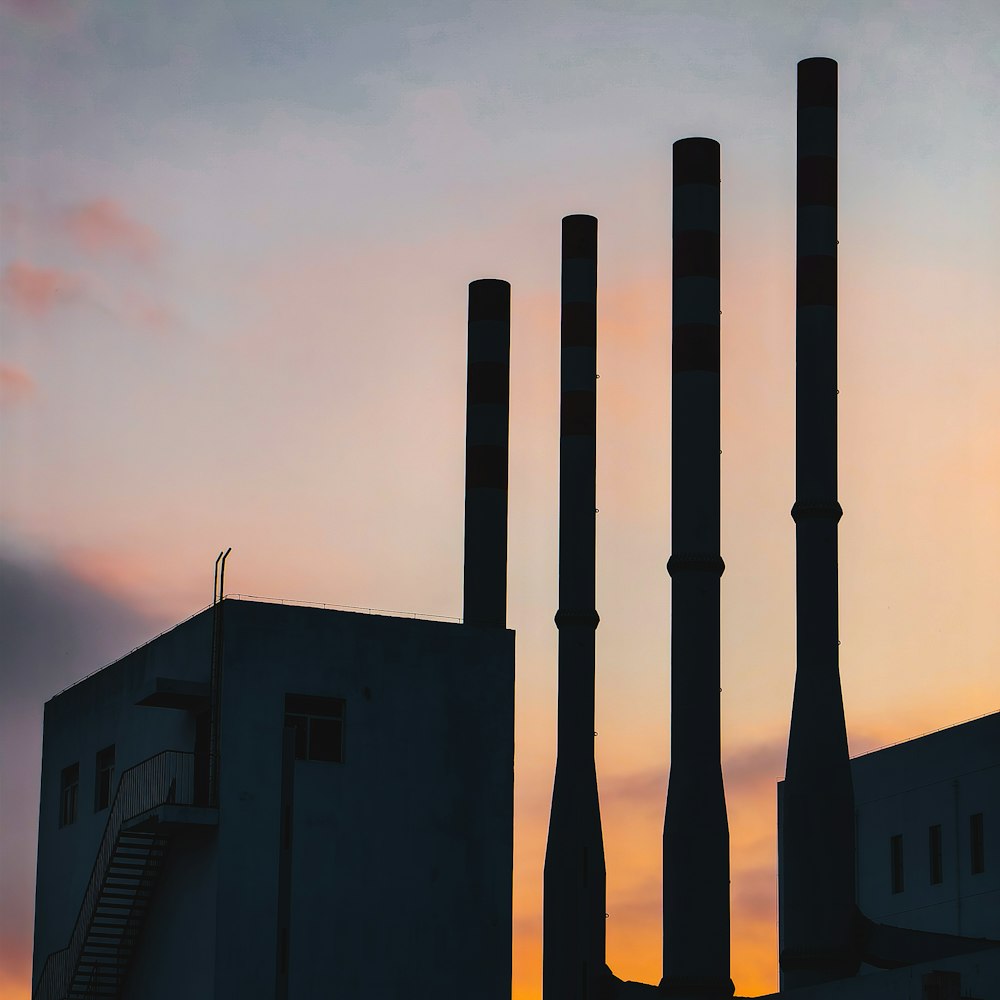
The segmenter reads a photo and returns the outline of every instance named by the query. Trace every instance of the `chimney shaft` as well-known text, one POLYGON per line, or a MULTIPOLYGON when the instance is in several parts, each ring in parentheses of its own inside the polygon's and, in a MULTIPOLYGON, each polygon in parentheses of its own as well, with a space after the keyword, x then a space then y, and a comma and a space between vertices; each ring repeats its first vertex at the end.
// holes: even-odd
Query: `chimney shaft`
POLYGON ((720 728, 720 580, 724 567, 720 554, 720 144, 708 138, 685 138, 673 145, 672 381, 672 554, 667 566, 671 581, 671 756, 663 839, 663 992, 675 996, 731 997, 734 992, 730 971, 729 836, 721 767, 720 728))
POLYGON ((510 286, 505 280, 481 279, 469 284, 464 575, 464 621, 470 624, 505 627, 506 621, 510 317, 510 286))
POLYGON ((595 689, 595 633, 599 620, 595 607, 596 394, 597 219, 576 214, 563 219, 562 244, 559 562, 558 659, 558 718, 557 759, 544 871, 543 990, 544 1000, 579 1000, 583 997, 597 998, 606 983, 605 946, 606 875, 594 753, 595 689))
POLYGON ((796 373, 796 497, 792 512, 796 527, 797 663, 785 778, 779 809, 780 962, 783 990, 854 975, 859 965, 856 935, 854 799, 839 670, 838 631, 838 523, 842 513, 837 494, 837 63, 828 58, 811 58, 798 63, 797 160, 796 373))

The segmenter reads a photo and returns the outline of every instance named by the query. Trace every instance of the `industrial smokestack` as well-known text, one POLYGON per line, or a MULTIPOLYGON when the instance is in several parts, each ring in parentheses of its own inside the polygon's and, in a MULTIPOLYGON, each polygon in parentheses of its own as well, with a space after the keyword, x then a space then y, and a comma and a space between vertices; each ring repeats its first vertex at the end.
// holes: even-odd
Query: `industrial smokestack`
POLYGON ((842 513, 837 494, 837 63, 828 58, 811 58, 798 63, 797 164, 796 373, 796 497, 792 512, 796 527, 797 664, 785 779, 779 809, 780 968, 783 990, 854 975, 859 965, 856 931, 854 799, 839 671, 838 638, 838 523, 842 513))
POLYGON ((725 568, 720 553, 720 151, 716 140, 686 137, 673 145, 672 384, 672 553, 667 566, 671 578, 671 756, 663 838, 663 990, 669 996, 727 998, 735 992, 730 976, 729 834, 721 766, 720 729, 720 578, 725 568))
POLYGON ((503 280, 481 279, 469 284, 464 584, 464 619, 466 623, 504 627, 506 623, 510 323, 510 284, 503 280))
POLYGON ((557 759, 544 871, 543 994, 546 1000, 597 1000, 611 982, 605 963, 606 874, 594 754, 595 688, 595 634, 599 620, 595 605, 596 392, 596 329, 597 219, 575 214, 562 220, 560 482, 559 535, 559 608, 555 620, 558 630, 558 718, 557 759))

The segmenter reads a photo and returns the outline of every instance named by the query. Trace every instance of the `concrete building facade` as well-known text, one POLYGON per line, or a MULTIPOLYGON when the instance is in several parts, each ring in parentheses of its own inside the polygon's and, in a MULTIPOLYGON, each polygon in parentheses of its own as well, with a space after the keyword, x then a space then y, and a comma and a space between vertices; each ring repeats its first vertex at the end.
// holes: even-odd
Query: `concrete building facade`
POLYGON ((306 997, 464 996, 510 997, 513 792, 513 633, 506 629, 226 599, 50 700, 45 707, 33 977, 36 997, 119 996, 123 998, 306 997), (211 805, 208 782, 209 687, 216 612, 222 615, 217 806, 211 805))
POLYGON ((1000 716, 999 712, 852 759, 857 823, 857 891, 860 909, 872 920, 922 931, 1000 940, 1000 757, 1000 716))
MULTIPOLYGON (((852 758, 851 767, 855 798, 856 860, 854 887, 860 912, 868 922, 865 934, 873 946, 896 947, 908 930, 970 939, 967 954, 921 956, 922 948, 932 949, 938 942, 916 938, 906 952, 912 960, 895 969, 862 962, 858 976, 774 994, 810 1000, 947 1000, 1000 997, 1000 863, 996 834, 1000 823, 1000 712, 852 758), (977 950, 974 939, 985 939, 977 950)), ((783 871, 780 830, 782 815, 779 805, 779 879, 783 871)), ((782 800, 785 782, 778 782, 778 801, 782 800)))

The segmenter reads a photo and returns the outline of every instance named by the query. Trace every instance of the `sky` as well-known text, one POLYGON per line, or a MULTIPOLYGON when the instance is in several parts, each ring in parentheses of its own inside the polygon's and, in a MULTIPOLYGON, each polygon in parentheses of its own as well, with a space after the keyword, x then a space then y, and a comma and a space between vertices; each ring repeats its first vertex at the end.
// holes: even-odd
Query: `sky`
POLYGON ((1000 708, 1000 391, 1000 199, 999 10, 993 0, 619 0, 272 2, 261 0, 0 0, 0 578, 4 668, 0 698, 0 998, 28 998, 42 703, 53 694, 209 603, 214 556, 229 545, 227 592, 446 616, 461 616, 466 284, 493 276, 512 282, 509 623, 517 632, 514 918, 514 1000, 540 996, 541 874, 555 750, 559 251, 561 216, 585 212, 599 217, 598 638, 597 757, 607 855, 609 964, 622 979, 660 980, 660 843, 669 752, 669 382, 670 148, 676 138, 704 134, 722 143, 722 592, 723 752, 732 841, 733 975, 740 994, 776 988, 775 781, 782 774, 794 672, 794 64, 817 54, 840 61, 840 525, 841 670, 852 753, 899 741, 1000 708))

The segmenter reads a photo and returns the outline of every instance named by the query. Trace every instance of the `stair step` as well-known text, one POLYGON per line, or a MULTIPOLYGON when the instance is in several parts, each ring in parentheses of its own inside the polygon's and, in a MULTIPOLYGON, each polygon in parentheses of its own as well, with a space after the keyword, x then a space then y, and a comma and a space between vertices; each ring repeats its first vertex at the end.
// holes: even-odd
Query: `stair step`
POLYGON ((109 858, 94 910, 72 972, 71 983, 65 995, 66 1000, 93 1000, 105 997, 118 1000, 125 974, 141 932, 151 896, 163 865, 169 840, 160 833, 129 831, 120 833, 109 858))
POLYGON ((138 898, 133 896, 128 898, 118 897, 101 900, 95 911, 94 918, 101 917, 113 918, 122 916, 127 917, 129 912, 138 908, 143 904, 149 903, 147 898, 138 898))
POLYGON ((76 978, 89 978, 95 969, 101 969, 104 975, 118 974, 124 962, 110 956, 98 956, 88 955, 81 958, 76 978))

